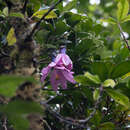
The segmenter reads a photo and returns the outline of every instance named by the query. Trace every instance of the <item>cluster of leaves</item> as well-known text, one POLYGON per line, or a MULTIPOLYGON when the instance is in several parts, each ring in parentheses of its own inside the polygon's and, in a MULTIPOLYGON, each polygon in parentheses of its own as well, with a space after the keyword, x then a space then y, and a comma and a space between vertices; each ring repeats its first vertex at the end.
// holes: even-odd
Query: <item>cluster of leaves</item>
MULTIPOLYGON (((51 96, 55 97, 47 102, 55 112, 66 118, 74 121, 82 119, 83 120, 91 115, 94 108, 96 112, 87 123, 87 127, 94 129, 108 130, 121 129, 125 129, 128 125, 130 110, 130 104, 129 100, 130 96, 130 52, 126 43, 122 39, 122 30, 130 34, 130 29, 129 22, 130 18, 129 11, 129 0, 114 0, 116 1, 108 0, 102 0, 99 5, 91 5, 88 0, 73 0, 70 2, 62 1, 56 6, 54 10, 50 12, 40 24, 37 31, 33 37, 38 47, 40 47, 38 59, 36 69, 44 67, 49 62, 48 60, 52 53, 62 45, 66 45, 68 54, 71 58, 74 64, 75 79, 78 83, 76 85, 68 84, 68 90, 63 90, 59 89, 58 93, 51 91, 48 81, 45 82, 45 89, 41 90, 43 94, 48 100, 51 96), (95 107, 93 107, 101 96, 101 102, 95 107), (103 87, 103 91, 102 95, 100 93, 100 87, 103 87), (74 13, 72 9, 77 10, 74 13), (117 27, 122 27, 124 30, 121 29, 117 27), (107 26, 103 26, 106 22, 107 26)), ((16 61, 10 52, 12 47, 16 46, 16 42, 18 42, 16 31, 14 27, 9 24, 8 19, 13 17, 28 20, 29 24, 32 28, 42 17, 48 10, 52 4, 56 3, 58 0, 31 0, 26 3, 27 0, 24 1, 16 0, 17 6, 19 12, 12 11, 12 9, 15 4, 13 0, 7 1, 12 3, 11 8, 7 2, 0 1, 0 67, 5 70, 0 70, 0 74, 5 74, 0 76, 0 95, 10 99, 15 96, 18 86, 27 81, 37 84, 41 81, 35 79, 31 76, 16 76, 14 72, 11 72, 10 68, 8 64, 14 65, 15 65, 14 61, 16 61), (19 10, 20 6, 24 7, 25 2, 26 4, 25 10, 19 10), (11 73, 14 75, 7 75, 11 73), (7 60, 11 57, 11 60, 7 60), (9 63, 5 64, 5 62, 9 63)), ((28 129, 29 123, 26 117, 32 113, 39 113, 43 116, 43 110, 41 105, 36 102, 19 100, 11 101, 9 100, 7 104, 0 104, 0 115, 6 115, 10 123, 15 130, 28 129)), ((45 119, 50 127, 57 130, 64 129, 80 129, 80 123, 78 126, 70 123, 63 122, 61 123, 57 115, 47 111, 44 114, 45 119)))

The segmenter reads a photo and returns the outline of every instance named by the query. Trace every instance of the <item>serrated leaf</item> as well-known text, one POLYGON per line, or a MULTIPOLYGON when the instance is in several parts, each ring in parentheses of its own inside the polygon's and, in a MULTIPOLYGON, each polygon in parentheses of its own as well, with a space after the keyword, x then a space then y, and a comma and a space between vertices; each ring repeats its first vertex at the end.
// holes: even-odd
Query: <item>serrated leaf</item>
POLYGON ((103 82, 103 86, 107 87, 111 86, 112 88, 116 85, 115 81, 111 79, 108 79, 103 82))
POLYGON ((106 92, 118 103, 122 105, 127 108, 129 108, 130 106, 129 98, 123 94, 116 90, 110 89, 106 89, 106 92))
POLYGON ((98 99, 100 95, 99 96, 100 92, 99 89, 95 89, 93 93, 93 99, 96 100, 98 99))
POLYGON ((9 31, 7 35, 7 39, 8 43, 9 46, 14 45, 12 44, 16 43, 15 31, 13 27, 9 30, 9 31))
POLYGON ((130 21, 130 15, 126 16, 123 20, 122 18, 121 23, 123 23, 129 21, 130 21))
POLYGON ((19 13, 11 13, 9 16, 17 17, 22 18, 24 18, 24 15, 23 14, 18 12, 19 13))
POLYGON ((5 7, 3 10, 3 14, 6 16, 8 16, 8 7, 5 7))
POLYGON ((101 82, 98 76, 99 75, 92 75, 91 73, 87 72, 86 71, 85 76, 92 81, 97 84, 100 84, 101 82))
POLYGON ((115 130, 115 127, 113 123, 111 122, 105 122, 101 124, 100 124, 99 128, 100 126, 100 130, 115 130))
MULTIPOLYGON (((32 17, 42 18, 43 15, 47 12, 48 12, 48 9, 43 9, 45 10, 41 10, 34 13, 32 17)), ((50 19, 57 18, 57 16, 55 12, 53 11, 52 11, 44 18, 46 19, 50 19)))
POLYGON ((110 17, 107 19, 101 19, 101 22, 107 22, 111 24, 117 24, 117 22, 114 18, 110 17))
POLYGON ((117 7, 118 5, 117 15, 117 19, 120 21, 126 17, 128 13, 129 9, 129 4, 128 0, 121 0, 119 1, 117 7))
POLYGON ((20 84, 27 81, 34 82, 35 82, 34 78, 33 77, 29 77, 25 76, 24 77, 22 76, 8 75, 1 75, 0 78, 0 94, 7 97, 11 97, 14 96, 17 88, 20 84))

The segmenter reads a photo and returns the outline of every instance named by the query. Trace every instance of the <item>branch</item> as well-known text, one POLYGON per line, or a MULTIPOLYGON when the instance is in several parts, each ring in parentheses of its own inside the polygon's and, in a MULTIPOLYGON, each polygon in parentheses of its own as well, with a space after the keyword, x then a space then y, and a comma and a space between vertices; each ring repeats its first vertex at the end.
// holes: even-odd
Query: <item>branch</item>
MULTIPOLYGON (((89 117, 88 117, 85 119, 79 119, 77 120, 76 118, 76 120, 72 118, 68 118, 64 117, 55 111, 51 109, 51 106, 47 104, 49 102, 41 102, 41 104, 45 106, 50 113, 57 118, 62 122, 75 126, 76 126, 80 128, 87 128, 87 126, 83 123, 87 123, 95 114, 99 104, 101 100, 103 90, 103 86, 101 86, 100 89, 100 95, 95 104, 93 109, 92 113, 90 113, 89 117)), ((49 101, 52 100, 51 98, 49 101)))
POLYGON ((26 5, 27 7, 28 0, 25 0, 22 11, 23 14, 25 14, 26 10, 26 5))
POLYGON ((64 0, 60 0, 58 1, 50 7, 50 8, 43 16, 36 24, 29 35, 27 36, 25 40, 30 39, 31 39, 31 38, 40 24, 42 21, 43 20, 44 20, 47 15, 60 3, 64 0))
POLYGON ((123 34, 123 30, 119 23, 118 22, 118 26, 123 39, 124 40, 129 51, 130 51, 130 47, 126 38, 125 37, 124 32, 123 34))

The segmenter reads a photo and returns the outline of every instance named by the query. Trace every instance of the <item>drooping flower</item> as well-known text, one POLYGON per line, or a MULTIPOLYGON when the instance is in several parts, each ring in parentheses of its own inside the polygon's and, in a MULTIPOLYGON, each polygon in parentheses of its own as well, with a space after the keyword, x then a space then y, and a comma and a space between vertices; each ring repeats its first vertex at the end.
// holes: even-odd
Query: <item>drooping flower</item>
POLYGON ((71 82, 72 83, 76 83, 73 76, 73 72, 71 71, 73 66, 72 63, 71 59, 69 57, 66 53, 66 49, 64 48, 63 47, 60 51, 60 52, 56 57, 48 66, 42 69, 42 75, 41 80, 43 83, 45 79, 48 75, 50 72, 50 81, 52 86, 55 91, 57 91, 58 87, 58 85, 61 85, 63 89, 66 89, 67 87, 67 81, 71 82))

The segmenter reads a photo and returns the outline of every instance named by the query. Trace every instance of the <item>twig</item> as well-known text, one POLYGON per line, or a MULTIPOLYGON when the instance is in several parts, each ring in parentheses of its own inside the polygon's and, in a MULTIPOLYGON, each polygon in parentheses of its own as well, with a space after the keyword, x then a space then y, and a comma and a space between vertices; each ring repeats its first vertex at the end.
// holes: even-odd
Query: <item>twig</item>
POLYGON ((6 127, 7 121, 6 116, 4 119, 3 126, 4 130, 7 130, 7 125, 6 127))
MULTIPOLYGON (((72 88, 62 89, 58 89, 57 91, 65 91, 76 90, 80 88, 78 87, 74 87, 76 88, 72 88)), ((56 91, 54 90, 52 89, 42 88, 42 90, 49 91, 56 91)))
POLYGON ((123 34, 123 30, 119 23, 118 22, 118 26, 120 30, 120 32, 124 41, 125 41, 127 47, 130 52, 130 47, 126 38, 125 37, 124 32, 123 34))
POLYGON ((100 89, 100 95, 96 102, 92 112, 89 116, 90 117, 88 117, 85 119, 76 119, 76 120, 72 118, 68 118, 64 117, 55 111, 50 108, 52 107, 45 102, 41 102, 41 104, 45 106, 50 113, 57 118, 62 122, 75 126, 79 127, 80 128, 86 128, 88 127, 84 124, 86 123, 95 115, 96 111, 101 100, 103 90, 103 86, 101 86, 100 89))
POLYGON ((26 38, 25 40, 30 39, 31 39, 31 38, 40 24, 42 20, 44 20, 47 15, 60 3, 64 0, 60 0, 58 1, 50 7, 50 8, 43 16, 35 25, 31 32, 26 38))
POLYGON ((81 120, 76 120, 80 123, 85 123, 89 121, 95 114, 99 104, 101 100, 103 90, 103 86, 100 87, 100 92, 99 97, 96 102, 94 108, 93 112, 89 115, 90 116, 85 119, 81 120))
POLYGON ((26 5, 27 7, 28 0, 25 0, 22 11, 23 14, 25 14, 26 10, 26 5))

